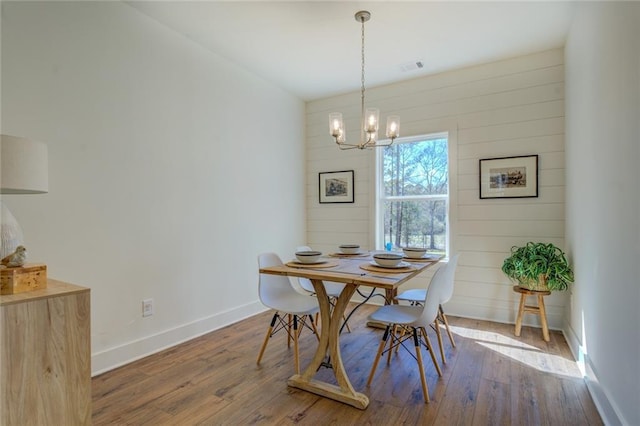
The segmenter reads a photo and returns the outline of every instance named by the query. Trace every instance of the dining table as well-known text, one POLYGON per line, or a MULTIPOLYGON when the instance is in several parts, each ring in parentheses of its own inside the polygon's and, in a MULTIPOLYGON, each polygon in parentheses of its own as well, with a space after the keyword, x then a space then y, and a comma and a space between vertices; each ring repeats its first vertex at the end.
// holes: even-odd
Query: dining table
POLYGON ((353 295, 361 285, 374 289, 384 290, 385 303, 394 303, 394 299, 400 286, 439 262, 442 256, 436 255, 427 255, 420 259, 403 258, 402 263, 395 268, 384 268, 374 262, 373 257, 374 252, 364 252, 350 255, 334 253, 322 257, 316 264, 306 264, 293 260, 280 265, 260 268, 259 273, 308 278, 313 285, 319 304, 321 323, 318 346, 314 356, 304 372, 291 376, 287 382, 288 386, 300 389, 365 410, 369 404, 369 398, 365 394, 356 391, 350 381, 342 361, 340 346, 340 335, 343 318, 353 295), (325 281, 345 284, 344 288, 333 305, 327 296, 324 285, 325 281), (328 367, 332 369, 337 385, 316 379, 316 374, 321 367, 328 367))

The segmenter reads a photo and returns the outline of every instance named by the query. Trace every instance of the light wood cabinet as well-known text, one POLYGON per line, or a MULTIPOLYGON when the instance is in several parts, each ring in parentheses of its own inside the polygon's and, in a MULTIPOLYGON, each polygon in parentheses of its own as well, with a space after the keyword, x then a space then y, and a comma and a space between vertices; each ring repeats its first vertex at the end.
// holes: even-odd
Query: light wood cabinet
POLYGON ((20 425, 91 425, 91 361, 90 338, 90 289, 50 279, 45 289, 11 295, 0 296, 0 425, 20 425))

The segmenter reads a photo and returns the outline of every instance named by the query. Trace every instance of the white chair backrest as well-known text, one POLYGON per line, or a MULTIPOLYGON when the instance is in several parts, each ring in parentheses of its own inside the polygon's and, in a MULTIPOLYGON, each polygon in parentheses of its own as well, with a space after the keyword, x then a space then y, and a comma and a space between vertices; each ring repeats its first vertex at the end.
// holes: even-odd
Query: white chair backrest
MULTIPOLYGON (((313 285, 309 279, 300 277, 299 276, 298 281, 301 287, 306 291, 313 293, 315 292, 313 285)), ((312 250, 310 247, 306 246, 299 246, 296 248, 296 252, 301 251, 308 251, 312 250)))
POLYGON ((453 285, 456 267, 459 254, 450 257, 447 264, 440 267, 435 273, 432 278, 428 288, 422 314, 419 321, 423 327, 434 321, 438 313, 439 306, 449 300, 453 291, 453 285))
POLYGON ((440 305, 444 304, 450 300, 453 294, 454 286, 455 270, 456 270, 459 254, 454 254, 456 255, 451 256, 446 267, 446 276, 442 278, 447 282, 441 294, 440 305))
MULTIPOLYGON (((277 310, 281 304, 281 302, 288 295, 295 291, 290 282, 287 276, 264 274, 259 274, 259 297, 262 303, 268 307, 277 310)), ((263 253, 258 256, 258 263, 260 268, 274 266, 282 265, 283 263, 277 254, 273 253, 263 253)))
POLYGON ((444 280, 446 265, 436 270, 430 282, 427 292, 425 301, 423 306, 423 310, 420 318, 416 321, 416 325, 426 327, 434 321, 438 313, 439 303, 445 283, 444 280))

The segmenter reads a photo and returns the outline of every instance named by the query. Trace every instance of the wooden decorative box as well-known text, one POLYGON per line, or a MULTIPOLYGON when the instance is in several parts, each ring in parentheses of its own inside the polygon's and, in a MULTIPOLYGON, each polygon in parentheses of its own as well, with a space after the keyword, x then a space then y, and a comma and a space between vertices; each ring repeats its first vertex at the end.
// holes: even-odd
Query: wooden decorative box
POLYGON ((4 295, 20 293, 47 288, 47 273, 45 264, 26 264, 22 267, 6 268, 0 269, 0 294, 4 295))

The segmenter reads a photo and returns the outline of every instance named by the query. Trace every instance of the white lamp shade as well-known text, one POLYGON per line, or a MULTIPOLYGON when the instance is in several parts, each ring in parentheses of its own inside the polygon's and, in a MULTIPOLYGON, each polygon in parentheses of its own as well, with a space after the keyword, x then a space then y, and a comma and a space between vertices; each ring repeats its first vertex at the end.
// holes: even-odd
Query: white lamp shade
POLYGON ((0 189, 0 194, 32 194, 48 192, 48 152, 46 144, 30 140, 25 138, 6 135, 1 135, 0 146, 0 162, 1 166, 0 189))

